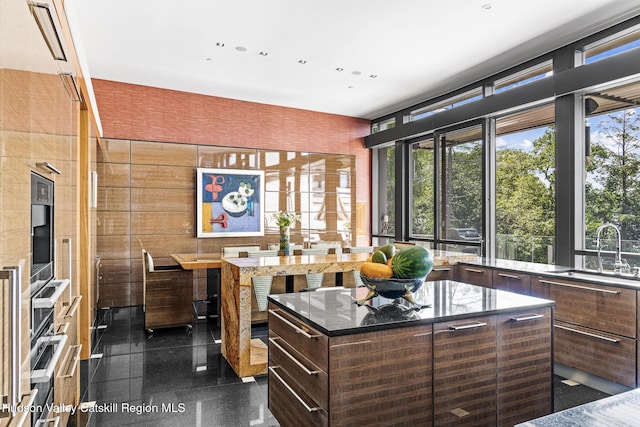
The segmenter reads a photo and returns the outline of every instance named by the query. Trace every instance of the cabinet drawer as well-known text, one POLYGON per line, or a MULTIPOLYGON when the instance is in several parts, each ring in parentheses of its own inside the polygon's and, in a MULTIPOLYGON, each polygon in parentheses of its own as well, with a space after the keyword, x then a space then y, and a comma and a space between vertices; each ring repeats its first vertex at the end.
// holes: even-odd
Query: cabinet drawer
POLYGON ((636 387, 636 340, 602 332, 562 322, 556 322, 554 340, 554 358, 556 362, 572 367, 629 387, 636 387))
POLYGON ((516 293, 528 295, 531 293, 530 284, 530 275, 510 271, 494 270, 492 276, 492 282, 493 288, 516 293))
POLYGON ((477 285, 492 288, 492 270, 487 268, 472 266, 458 265, 457 270, 458 280, 462 282, 477 285))
POLYGON ((429 274, 426 279, 427 281, 446 280, 454 280, 453 267, 447 266, 443 266, 441 267, 433 267, 432 271, 429 274))
POLYGON ((268 385, 269 389, 268 402, 269 409, 276 418, 282 427, 296 427, 300 426, 319 427, 328 425, 328 416, 325 408, 321 407, 315 402, 281 369, 270 366, 268 370, 268 385))
POLYGON ((320 332, 315 330, 296 318, 290 315, 273 304, 269 304, 268 315, 268 322, 271 336, 279 336, 313 364, 326 372, 328 365, 328 337, 320 332))
POLYGON ((632 338, 636 338, 636 291, 627 289, 595 284, 545 278, 539 278, 539 284, 549 286, 549 299, 557 301, 554 316, 556 320, 562 321, 614 334, 632 338))
MULTIPOLYGON (((82 345, 70 346, 62 359, 62 362, 57 366, 54 382, 54 390, 53 403, 60 407, 68 405, 76 406, 78 403, 78 390, 80 370, 79 364, 82 345)), ((62 425, 66 425, 70 415, 69 411, 64 411, 60 413, 62 425)))
POLYGON ((324 408, 328 408, 328 377, 327 373, 315 365, 296 350, 280 337, 273 336, 269 338, 269 366, 277 366, 286 372, 288 376, 294 380, 309 396, 314 401, 324 408))
POLYGON ((434 426, 466 426, 470 427, 496 425, 497 395, 496 377, 497 361, 496 322, 494 317, 480 317, 434 324, 433 347, 434 426))

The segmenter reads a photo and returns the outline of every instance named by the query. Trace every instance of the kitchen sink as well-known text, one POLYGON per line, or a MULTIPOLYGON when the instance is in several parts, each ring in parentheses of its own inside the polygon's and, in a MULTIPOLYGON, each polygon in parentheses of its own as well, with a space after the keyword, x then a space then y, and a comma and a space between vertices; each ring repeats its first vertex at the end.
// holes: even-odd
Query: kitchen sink
POLYGON ((610 284, 627 284, 636 286, 640 286, 640 278, 631 274, 617 274, 606 272, 599 272, 591 270, 579 270, 571 269, 565 271, 559 270, 549 271, 548 273, 556 276, 580 280, 610 284))

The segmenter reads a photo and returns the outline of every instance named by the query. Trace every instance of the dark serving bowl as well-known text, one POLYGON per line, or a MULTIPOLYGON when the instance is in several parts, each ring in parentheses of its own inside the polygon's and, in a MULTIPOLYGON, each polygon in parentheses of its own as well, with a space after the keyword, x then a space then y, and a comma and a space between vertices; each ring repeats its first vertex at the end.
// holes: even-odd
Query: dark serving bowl
POLYGON ((424 282, 426 277, 408 279, 392 278, 377 278, 369 277, 361 273, 361 278, 363 282, 370 291, 370 293, 367 297, 366 300, 378 295, 391 299, 395 299, 404 297, 405 299, 420 288, 424 282))

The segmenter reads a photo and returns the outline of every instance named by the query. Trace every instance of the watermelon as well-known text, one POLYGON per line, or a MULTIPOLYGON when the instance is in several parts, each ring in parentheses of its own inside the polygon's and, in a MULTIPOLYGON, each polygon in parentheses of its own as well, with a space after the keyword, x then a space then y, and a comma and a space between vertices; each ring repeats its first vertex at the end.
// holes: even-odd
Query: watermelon
POLYGON ((392 259, 392 268, 395 275, 399 278, 405 279, 426 277, 431 270, 434 262, 431 253, 425 248, 421 246, 415 246, 400 251, 395 254, 392 259))

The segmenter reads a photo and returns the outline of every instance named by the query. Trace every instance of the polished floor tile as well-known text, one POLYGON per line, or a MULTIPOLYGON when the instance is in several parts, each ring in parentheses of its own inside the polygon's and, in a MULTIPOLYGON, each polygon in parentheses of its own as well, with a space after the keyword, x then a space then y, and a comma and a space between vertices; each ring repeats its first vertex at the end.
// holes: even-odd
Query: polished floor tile
MULTIPOLYGON (((237 376, 221 354, 219 327, 205 323, 194 323, 191 330, 184 327, 154 330, 153 335, 144 330, 143 315, 140 307, 101 309, 99 320, 100 327, 95 330, 94 358, 83 362, 81 380, 82 402, 96 402, 93 411, 76 418, 75 426, 148 426, 152 427, 175 426, 197 426, 236 427, 240 426, 275 427, 279 425, 267 408, 267 375, 261 375, 246 383, 237 376)), ((582 385, 571 387, 561 382, 562 378, 556 377, 554 381, 555 399, 555 412, 608 396, 582 385)), ((267 341, 268 329, 263 325, 252 327, 252 336, 267 341)))

